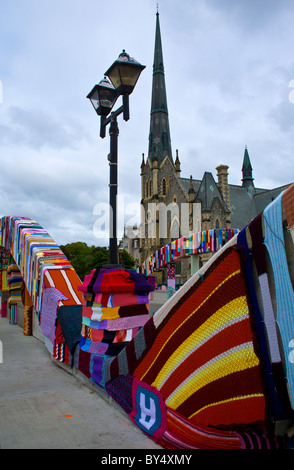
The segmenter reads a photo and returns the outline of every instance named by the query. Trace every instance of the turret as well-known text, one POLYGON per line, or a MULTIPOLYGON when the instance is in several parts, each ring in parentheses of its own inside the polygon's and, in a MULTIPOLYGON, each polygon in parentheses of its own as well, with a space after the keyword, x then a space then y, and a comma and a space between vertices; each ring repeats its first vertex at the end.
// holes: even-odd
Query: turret
POLYGON ((249 155, 247 148, 246 146, 245 148, 243 161, 242 172, 242 177, 243 175, 242 182, 242 186, 246 188, 248 191, 251 187, 251 190, 254 189, 254 185, 253 181, 254 179, 252 175, 253 173, 249 155))

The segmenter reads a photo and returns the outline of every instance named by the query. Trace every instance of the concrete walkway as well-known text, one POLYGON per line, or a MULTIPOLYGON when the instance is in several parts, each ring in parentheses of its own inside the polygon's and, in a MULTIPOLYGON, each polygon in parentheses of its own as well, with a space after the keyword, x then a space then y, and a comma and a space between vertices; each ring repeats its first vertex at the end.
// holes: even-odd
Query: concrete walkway
POLYGON ((98 393, 76 377, 69 374, 54 363, 43 342, 31 336, 24 336, 22 328, 17 325, 10 325, 7 318, 0 318, 0 339, 2 343, 3 355, 3 361, 0 365, 0 449, 162 449, 145 435, 114 402, 108 403, 107 395, 102 391, 98 393))

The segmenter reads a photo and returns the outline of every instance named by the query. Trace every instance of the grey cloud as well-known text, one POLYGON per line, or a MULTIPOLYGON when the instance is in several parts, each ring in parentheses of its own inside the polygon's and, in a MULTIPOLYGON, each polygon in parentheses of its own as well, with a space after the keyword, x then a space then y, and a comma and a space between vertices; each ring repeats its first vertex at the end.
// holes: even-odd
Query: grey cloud
POLYGON ((62 120, 54 117, 46 113, 39 109, 26 109, 16 106, 10 106, 7 111, 7 121, 0 125, 1 133, 0 140, 5 144, 9 143, 26 145, 36 149, 47 147, 55 149, 74 148, 84 139, 88 139, 87 134, 80 123, 72 119, 66 118, 62 120))
POLYGON ((251 31, 260 32, 273 21, 276 21, 278 16, 288 10, 293 12, 293 4, 292 0, 282 0, 284 1, 270 0, 211 0, 210 5, 223 14, 224 21, 233 22, 237 28, 238 27, 244 31, 251 32, 251 31))
POLYGON ((293 133, 294 129, 294 105, 288 101, 284 101, 274 108, 273 108, 269 114, 269 118, 272 122, 278 126, 279 130, 283 133, 293 133))
MULTIPOLYGON (((36 2, 17 0, 17 16, 9 1, 5 3, 6 16, 1 17, 0 46, 5 72, 0 79, 7 78, 0 118, 0 208, 2 215, 20 214, 35 218, 60 243, 81 239, 90 243, 100 243, 93 235, 93 224, 97 217, 93 213, 94 204, 108 201, 109 169, 107 159, 109 148, 109 135, 102 141, 99 137, 99 121, 85 96, 124 47, 133 56, 147 66, 130 100, 131 120, 127 123, 119 121, 119 194, 125 197, 126 204, 140 201, 140 175, 141 153, 147 155, 150 111, 155 18, 156 8, 149 2, 130 1, 129 13, 125 15, 123 2, 117 2, 117 16, 110 16, 113 6, 105 4, 105 18, 111 17, 112 34, 108 35, 110 22, 97 22, 99 7, 93 0, 88 0, 78 5, 68 0, 44 2, 44 7, 27 8, 36 2), (86 11, 93 12, 86 20, 86 11)), ((288 103, 289 80, 294 78, 291 67, 293 36, 293 0, 198 0, 169 1, 160 12, 173 154, 178 147, 182 168, 182 176, 202 179, 203 171, 214 171, 218 163, 227 163, 230 167, 230 182, 240 183, 244 145, 248 144, 256 186, 273 187, 293 180, 293 147, 292 128, 294 104, 288 103)))

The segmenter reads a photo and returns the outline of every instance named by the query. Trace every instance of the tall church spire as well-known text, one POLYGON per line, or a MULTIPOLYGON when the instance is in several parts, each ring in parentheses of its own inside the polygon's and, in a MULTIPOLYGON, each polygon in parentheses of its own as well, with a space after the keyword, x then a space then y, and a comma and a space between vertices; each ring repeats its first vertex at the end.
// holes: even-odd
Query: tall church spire
POLYGON ((242 172, 242 177, 243 175, 242 182, 242 186, 248 188, 250 186, 254 187, 253 179, 253 173, 249 155, 247 148, 246 146, 245 148, 243 161, 242 172))
POLYGON ((153 75, 152 90, 151 111, 150 122, 149 145, 148 157, 152 162, 154 151, 157 154, 159 166, 167 154, 173 163, 172 155, 169 122, 167 101, 163 57, 161 35, 160 29, 159 14, 157 10, 156 17, 156 22, 155 43, 154 52, 153 75))

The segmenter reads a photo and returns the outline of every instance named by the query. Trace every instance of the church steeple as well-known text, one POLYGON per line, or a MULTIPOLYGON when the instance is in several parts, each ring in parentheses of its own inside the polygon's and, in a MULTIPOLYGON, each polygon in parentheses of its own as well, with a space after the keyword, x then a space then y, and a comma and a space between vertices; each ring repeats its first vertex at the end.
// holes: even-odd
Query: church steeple
POLYGON ((253 174, 249 154, 246 146, 245 148, 243 161, 242 172, 242 177, 243 175, 242 182, 242 186, 248 188, 249 186, 254 187, 253 179, 254 181, 254 179, 252 175, 253 174))
POLYGON ((171 144, 168 111, 166 91, 163 57, 159 15, 157 10, 156 17, 155 45, 154 50, 153 75, 152 90, 151 111, 150 122, 149 145, 148 158, 153 159, 154 149, 155 151, 160 165, 167 154, 173 163, 171 144))

